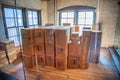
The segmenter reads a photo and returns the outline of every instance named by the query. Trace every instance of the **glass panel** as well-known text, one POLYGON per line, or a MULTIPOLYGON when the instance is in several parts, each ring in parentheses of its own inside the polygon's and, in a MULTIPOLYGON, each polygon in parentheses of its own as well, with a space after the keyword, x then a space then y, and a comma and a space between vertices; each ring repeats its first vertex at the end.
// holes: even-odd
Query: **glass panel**
POLYGON ((85 12, 78 12, 78 17, 81 18, 85 18, 85 12))
POLYGON ((93 24, 93 20, 91 19, 86 19, 86 24, 91 24, 92 25, 93 24))
POLYGON ((38 24, 38 19, 33 19, 34 24, 38 24))
POLYGON ((6 19, 6 26, 9 27, 14 27, 15 26, 14 19, 6 19))
POLYGON ((33 25, 33 20, 31 19, 29 19, 29 25, 33 25))
POLYGON ((33 26, 36 28, 38 28, 38 26, 33 26))
POLYGON ((86 12, 86 18, 93 18, 93 12, 86 12))
POLYGON ((63 18, 67 18, 67 12, 62 12, 61 16, 62 15, 61 17, 63 18))
POLYGON ((63 23, 67 23, 67 19, 61 19, 61 25, 63 25, 63 23))
POLYGON ((18 18, 22 18, 22 10, 17 10, 17 14, 18 18))
POLYGON ((37 18, 37 12, 35 11, 33 11, 33 18, 37 18))
POLYGON ((68 12, 68 18, 74 18, 74 12, 68 12))
POLYGON ((13 10, 14 9, 4 8, 5 13, 5 17, 14 17, 13 10))
POLYGON ((8 29, 8 35, 9 37, 14 36, 18 35, 17 34, 16 28, 12 28, 8 29))
POLYGON ((74 22, 74 20, 73 19, 68 19, 68 24, 69 22, 72 26, 74 22))
POLYGON ((32 18, 32 11, 28 11, 28 18, 32 18))
POLYGON ((78 19, 78 24, 85 24, 85 19, 78 19))
POLYGON ((23 20, 22 19, 18 19, 18 26, 23 26, 23 20))

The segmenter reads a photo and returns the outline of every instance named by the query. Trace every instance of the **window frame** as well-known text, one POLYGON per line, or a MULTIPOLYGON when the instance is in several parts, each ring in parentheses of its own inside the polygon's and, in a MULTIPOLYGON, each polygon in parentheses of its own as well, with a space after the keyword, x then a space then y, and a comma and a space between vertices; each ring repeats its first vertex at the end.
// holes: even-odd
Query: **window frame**
MULTIPOLYGON (((29 26, 37 26, 42 25, 41 22, 42 24, 41 17, 41 10, 33 9, 29 8, 28 10, 27 8, 27 16, 26 14, 27 18, 27 27, 30 28, 29 26), (37 20, 38 18, 38 24, 36 25, 29 25, 29 22, 28 11, 32 11, 32 14, 34 10, 36 13, 37 11, 37 17, 38 15, 37 20)), ((32 22, 33 20, 33 15, 32 16, 32 22)))
MULTIPOLYGON (((59 16, 59 25, 63 25, 61 23, 62 16, 62 12, 68 12, 73 11, 74 13, 74 21, 73 25, 80 25, 78 24, 79 16, 78 18, 79 14, 77 13, 82 12, 86 12, 84 13, 89 12, 91 12, 92 10, 93 14, 93 23, 91 28, 92 30, 92 28, 95 23, 96 19, 96 13, 94 9, 93 10, 83 9, 81 10, 66 10, 60 11, 59 16)), ((86 25, 85 23, 82 25, 86 25)), ((89 26, 91 24, 88 25, 89 26)), ((85 16, 86 16, 86 15, 85 14, 85 16)), ((85 19, 86 21, 86 18, 85 19)), ((86 28, 86 27, 85 26, 85 28, 86 28)), ((88 27, 87 27, 87 28, 88 28, 88 27)))

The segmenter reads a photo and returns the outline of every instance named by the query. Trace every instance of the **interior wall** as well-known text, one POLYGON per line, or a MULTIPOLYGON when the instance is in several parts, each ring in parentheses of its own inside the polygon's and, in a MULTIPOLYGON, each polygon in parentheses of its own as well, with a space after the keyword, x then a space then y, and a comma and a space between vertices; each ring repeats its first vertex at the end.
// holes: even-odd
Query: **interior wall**
MULTIPOLYGON (((35 0, 16 0, 17 5, 17 6, 22 7, 34 9, 41 10, 41 15, 42 25, 45 25, 45 22, 46 24, 48 20, 47 17, 48 19, 47 14, 47 1, 35 0)), ((14 2, 15 0, 0 0, 0 39, 6 39, 5 30, 3 22, 3 16, 1 6, 1 4, 13 5, 14 7, 14 2)))
MULTIPOLYGON (((118 1, 120 0, 100 0, 100 21, 102 24, 102 34, 103 32, 102 37, 102 47, 104 47, 113 46, 114 42, 114 37, 116 24, 118 9, 118 1)), ((95 7, 97 11, 97 5, 98 1, 97 3, 98 0, 57 0, 57 10, 58 10, 65 7, 77 5, 83 5, 88 6, 95 7)), ((53 23, 54 23, 54 6, 53 1, 55 0, 51 0, 49 1, 48 2, 48 13, 49 17, 48 18, 48 22, 53 23)), ((58 20, 57 18, 56 20, 58 20)))
POLYGON ((114 45, 120 47, 120 6, 119 9, 118 16, 116 28, 115 35, 114 45))

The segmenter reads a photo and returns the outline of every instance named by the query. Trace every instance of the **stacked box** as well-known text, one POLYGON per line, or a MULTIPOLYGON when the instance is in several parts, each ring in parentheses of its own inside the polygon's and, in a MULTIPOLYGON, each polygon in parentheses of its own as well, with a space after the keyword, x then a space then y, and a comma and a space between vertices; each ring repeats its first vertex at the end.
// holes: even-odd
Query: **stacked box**
POLYGON ((71 36, 70 41, 71 39, 71 43, 69 43, 69 45, 68 50, 69 48, 69 52, 68 56, 69 54, 68 59, 68 68, 78 68, 79 64, 78 61, 79 63, 78 59, 79 60, 80 46, 79 42, 80 40, 79 33, 73 33, 71 36))
POLYGON ((22 55, 23 57, 23 62, 25 67, 28 68, 33 68, 35 65, 35 55, 29 55, 31 56, 27 55, 22 55))
POLYGON ((88 30, 84 30, 83 33, 81 45, 81 50, 79 58, 80 56, 80 67, 81 69, 85 69, 88 68, 88 61, 89 49, 91 38, 91 34, 92 32, 88 30))
POLYGON ((34 30, 29 28, 26 28, 21 30, 22 36, 22 43, 23 51, 23 55, 22 55, 24 60, 24 64, 26 68, 30 68, 34 67, 35 62, 34 64, 34 57, 36 57, 32 55, 34 55, 34 37, 33 33, 34 35, 34 30))
POLYGON ((47 28, 49 29, 45 29, 45 42, 46 56, 45 54, 46 60, 46 64, 47 66, 51 66, 54 67, 55 65, 55 30, 51 28, 47 28))
POLYGON ((66 31, 69 29, 65 28, 67 29, 63 28, 61 29, 56 29, 55 32, 55 39, 56 45, 55 43, 56 51, 56 68, 63 70, 66 70, 67 66, 67 62, 68 50, 68 39, 69 41, 68 37, 71 36, 67 33, 70 31, 66 31))
POLYGON ((1 40, 0 43, 0 50, 6 51, 5 52, 5 56, 4 57, 9 61, 7 62, 11 63, 17 58, 17 54, 16 49, 14 45, 14 41, 12 40, 4 39, 6 40, 1 40), (11 54, 12 54, 12 55, 11 56, 11 54), (13 56, 14 56, 14 57, 13 58, 13 56), (11 59, 11 57, 12 57, 12 58, 11 59))
POLYGON ((45 64, 45 40, 44 29, 42 28, 35 28, 34 31, 34 51, 36 56, 37 54, 38 65, 40 65, 44 66, 45 64))
POLYGON ((90 49, 89 62, 92 63, 98 63, 99 61, 100 50, 101 44, 101 40, 102 32, 100 31, 93 31, 92 34, 91 42, 90 49))

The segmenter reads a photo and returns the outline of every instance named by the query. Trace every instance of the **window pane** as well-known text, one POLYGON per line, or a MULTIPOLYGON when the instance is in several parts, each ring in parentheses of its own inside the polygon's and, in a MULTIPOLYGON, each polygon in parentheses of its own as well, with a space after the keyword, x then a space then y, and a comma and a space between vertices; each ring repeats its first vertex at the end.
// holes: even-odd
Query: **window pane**
POLYGON ((38 19, 33 19, 34 24, 38 24, 38 19))
POLYGON ((61 19, 61 25, 63 25, 63 23, 67 23, 67 19, 61 19))
POLYGON ((78 15, 79 18, 85 18, 85 12, 79 12, 78 15))
POLYGON ((37 12, 35 11, 33 11, 33 18, 37 18, 37 12))
POLYGON ((93 18, 93 12, 86 12, 86 18, 93 18))
POLYGON ((14 27, 15 26, 14 19, 6 19, 6 26, 9 27, 14 27))
POLYGON ((18 18, 22 18, 22 10, 17 10, 17 14, 18 18))
POLYGON ((68 18, 74 18, 74 12, 68 12, 68 18))
POLYGON ((14 17, 13 10, 14 9, 4 8, 5 13, 5 17, 14 17))
POLYGON ((92 25, 93 24, 93 20, 91 19, 86 19, 86 24, 91 24, 92 25))
POLYGON ((32 18, 32 11, 28 11, 28 18, 32 18))
POLYGON ((17 35, 16 28, 10 28, 9 30, 8 28, 8 33, 9 37, 14 36, 16 36, 17 35))
POLYGON ((67 18, 67 12, 62 12, 61 16, 62 14, 62 18, 67 18))
POLYGON ((78 24, 85 24, 85 19, 78 19, 78 24))
POLYGON ((72 26, 74 21, 73 19, 72 19, 68 19, 68 24, 69 22, 72 26))
POLYGON ((23 20, 22 19, 18 19, 18 26, 23 26, 23 20))
POLYGON ((33 25, 33 23, 32 19, 29 19, 29 25, 33 25))
POLYGON ((38 26, 33 26, 36 28, 38 28, 38 26))

